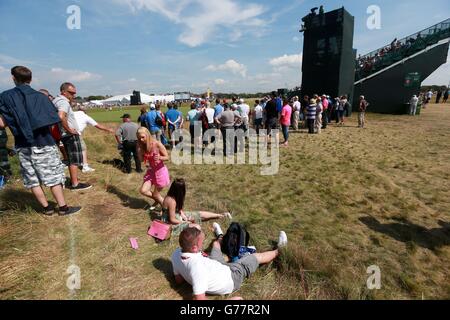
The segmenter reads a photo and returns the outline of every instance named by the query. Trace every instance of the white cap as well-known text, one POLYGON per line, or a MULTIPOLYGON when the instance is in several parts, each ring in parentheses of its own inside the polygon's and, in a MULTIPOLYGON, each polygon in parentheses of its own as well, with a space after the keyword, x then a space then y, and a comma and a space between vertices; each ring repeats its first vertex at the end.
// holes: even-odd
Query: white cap
POLYGON ((241 105, 242 104, 245 102, 244 99, 241 98, 239 101, 241 105))
POLYGON ((151 110, 156 109, 156 105, 152 103, 150 106, 150 109, 153 109, 151 110))

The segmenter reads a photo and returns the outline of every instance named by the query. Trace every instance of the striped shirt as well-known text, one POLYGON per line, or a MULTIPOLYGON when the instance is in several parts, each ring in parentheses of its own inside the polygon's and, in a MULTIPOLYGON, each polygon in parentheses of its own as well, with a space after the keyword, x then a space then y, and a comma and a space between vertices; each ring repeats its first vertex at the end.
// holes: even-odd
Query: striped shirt
POLYGON ((307 106, 307 110, 306 119, 315 120, 316 116, 316 105, 314 104, 307 106))

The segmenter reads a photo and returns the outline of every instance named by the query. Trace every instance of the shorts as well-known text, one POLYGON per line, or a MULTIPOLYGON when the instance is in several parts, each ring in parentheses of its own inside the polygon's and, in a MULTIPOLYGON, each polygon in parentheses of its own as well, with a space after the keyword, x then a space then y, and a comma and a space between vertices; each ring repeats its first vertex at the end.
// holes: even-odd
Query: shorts
POLYGON ((81 167, 83 164, 83 160, 82 147, 79 135, 71 135, 73 136, 64 137, 62 140, 65 149, 68 157, 69 166, 75 165, 76 166, 81 167))
MULTIPOLYGON (((175 236, 179 236, 183 230, 189 227, 192 223, 193 222, 183 222, 183 223, 176 225, 172 225, 172 235, 175 236)), ((202 221, 201 219, 200 212, 196 211, 191 211, 193 212, 184 212, 184 213, 188 219, 194 218, 194 223, 198 225, 200 225, 202 221)), ((164 213, 162 217, 162 221, 170 224, 170 219, 167 213, 164 213)), ((176 219, 180 221, 182 220, 180 213, 176 213, 176 219)))
POLYGON ((44 185, 48 187, 53 187, 64 183, 65 179, 64 171, 64 167, 60 159, 59 152, 57 146, 53 144, 53 146, 24 148, 19 148, 18 152, 22 176, 25 188, 30 189, 44 185))
POLYGON ((259 266, 256 256, 254 254, 248 255, 244 257, 233 263, 226 263, 223 256, 221 250, 213 247, 212 252, 211 250, 210 258, 228 266, 231 270, 231 274, 234 285, 233 292, 239 290, 243 283, 245 279, 250 277, 250 275, 256 271, 259 266))
POLYGON ((80 140, 82 152, 86 152, 87 150, 87 146, 84 140, 80 134, 79 138, 80 136, 80 140))

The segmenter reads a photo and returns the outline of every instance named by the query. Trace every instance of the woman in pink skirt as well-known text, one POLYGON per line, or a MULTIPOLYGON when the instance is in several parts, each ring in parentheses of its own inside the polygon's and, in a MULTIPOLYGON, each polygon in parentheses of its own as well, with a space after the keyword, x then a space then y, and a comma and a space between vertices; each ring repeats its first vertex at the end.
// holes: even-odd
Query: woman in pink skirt
POLYGON ((145 196, 155 200, 155 205, 158 204, 162 205, 164 199, 160 193, 164 188, 170 186, 170 178, 168 170, 163 161, 169 161, 169 156, 167 151, 163 144, 152 137, 148 129, 142 126, 137 132, 138 144, 138 153, 140 160, 144 162, 148 169, 144 177, 144 182, 140 190, 140 193, 145 196))

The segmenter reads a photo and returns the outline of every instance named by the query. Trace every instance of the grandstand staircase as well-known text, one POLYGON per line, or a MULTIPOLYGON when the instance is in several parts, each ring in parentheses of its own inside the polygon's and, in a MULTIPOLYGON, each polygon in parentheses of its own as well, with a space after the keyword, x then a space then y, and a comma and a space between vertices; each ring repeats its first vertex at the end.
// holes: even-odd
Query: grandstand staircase
POLYGON ((371 103, 371 111, 375 112, 401 114, 406 112, 408 102, 411 96, 419 93, 421 83, 442 64, 446 64, 450 40, 450 18, 433 26, 409 36, 395 41, 396 46, 392 48, 391 44, 360 57, 356 61, 354 102, 353 110, 357 112, 359 95, 365 95, 371 103), (407 85, 405 81, 411 74, 418 75, 419 81, 413 85, 407 85), (384 54, 379 53, 384 49, 384 54))

